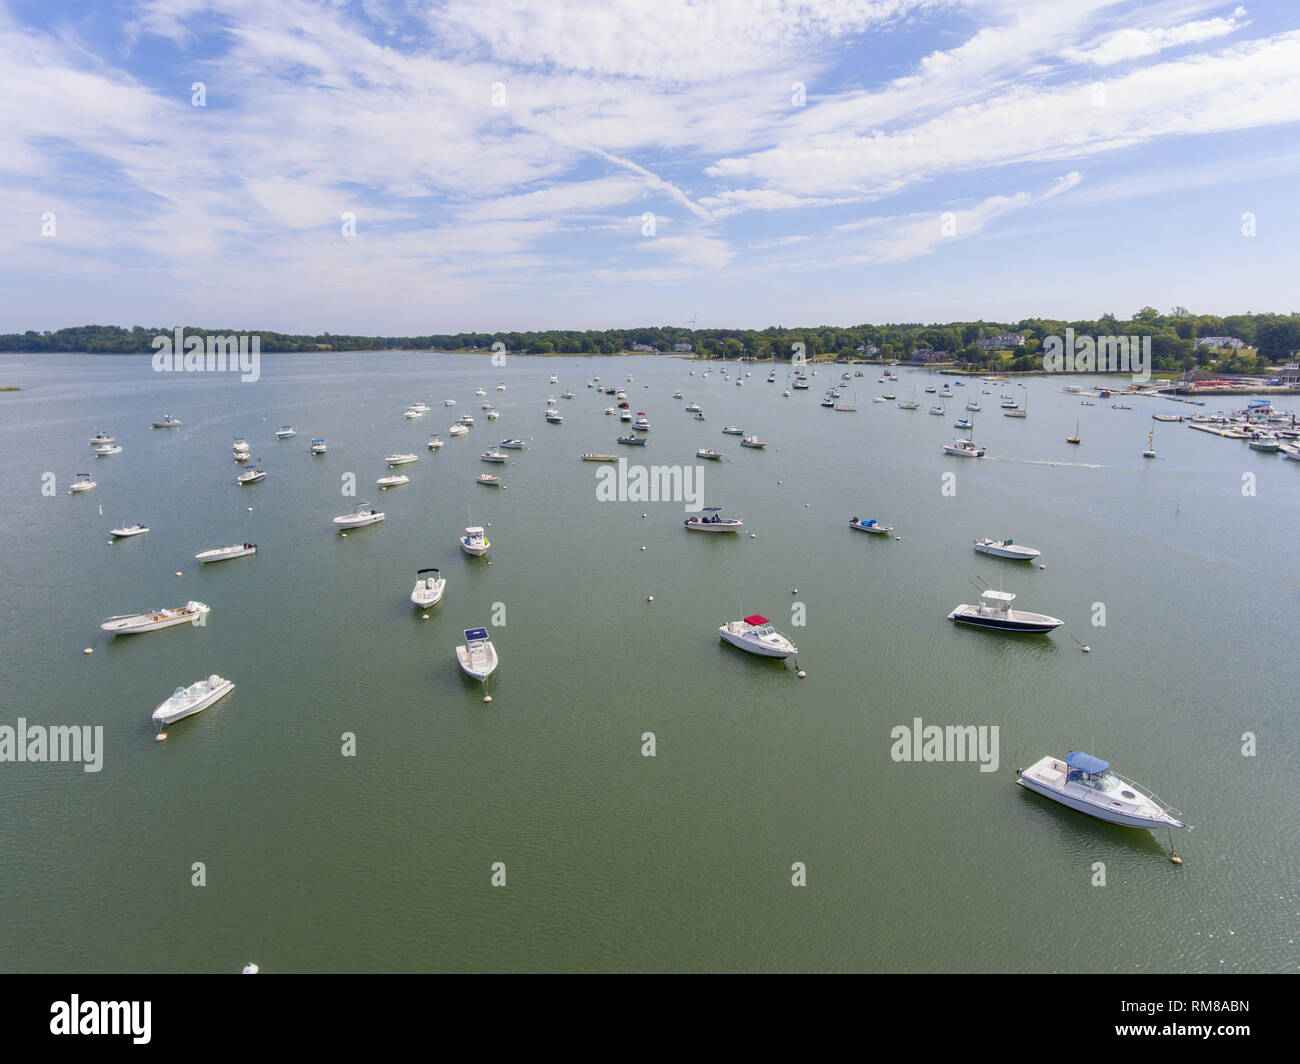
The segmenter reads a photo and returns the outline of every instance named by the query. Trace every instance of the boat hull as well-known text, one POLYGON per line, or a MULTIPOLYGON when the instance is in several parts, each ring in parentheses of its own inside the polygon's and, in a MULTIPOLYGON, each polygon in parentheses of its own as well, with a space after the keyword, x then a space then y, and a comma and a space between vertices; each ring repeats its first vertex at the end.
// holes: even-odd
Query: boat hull
POLYGON ((205 710, 231 692, 235 686, 232 681, 224 680, 205 695, 193 701, 174 702, 174 696, 161 703, 152 714, 152 718, 158 726, 167 726, 205 710))

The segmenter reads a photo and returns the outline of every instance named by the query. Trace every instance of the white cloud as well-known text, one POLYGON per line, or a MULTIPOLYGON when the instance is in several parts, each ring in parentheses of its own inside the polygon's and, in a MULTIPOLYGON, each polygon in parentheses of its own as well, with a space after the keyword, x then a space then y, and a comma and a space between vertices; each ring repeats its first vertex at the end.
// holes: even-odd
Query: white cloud
POLYGON ((1190 22, 1176 27, 1147 29, 1131 28, 1121 29, 1108 34, 1092 47, 1067 49, 1061 54, 1071 61, 1103 66, 1139 59, 1173 47, 1198 43, 1232 33, 1250 24, 1244 17, 1247 11, 1239 6, 1230 16, 1190 22))

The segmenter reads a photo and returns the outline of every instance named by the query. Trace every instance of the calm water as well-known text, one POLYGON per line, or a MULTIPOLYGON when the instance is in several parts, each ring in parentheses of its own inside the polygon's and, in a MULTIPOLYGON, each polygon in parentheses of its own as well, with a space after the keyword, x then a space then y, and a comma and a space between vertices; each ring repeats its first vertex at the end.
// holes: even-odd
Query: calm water
POLYGON ((1152 412, 1193 409, 1133 398, 1131 412, 1081 405, 1044 377, 1029 382, 1029 418, 1002 418, 998 385, 971 381, 933 418, 922 371, 901 370, 896 395, 923 403, 915 413, 872 402, 878 370, 856 380, 856 415, 819 407, 829 368, 787 399, 759 366, 741 389, 676 358, 515 359, 504 369, 467 355, 263 356, 261 382, 152 373, 148 357, 0 356, 1 434, 5 519, 0 723, 102 724, 104 770, 90 775, 74 764, 1 764, 0 964, 5 971, 233 971, 253 959, 267 972, 477 970, 1285 971, 1298 967, 1295 625, 1300 465, 1170 423, 1156 427, 1157 462, 1142 460, 1152 412), (1082 747, 1179 806, 1197 830, 1174 838, 1185 865, 1169 864, 1167 837, 1097 823, 1014 786, 1016 766, 1082 747), (632 461, 691 465, 701 445, 729 456, 704 470, 705 500, 743 518, 756 538, 687 534, 682 503, 598 503, 584 451, 625 452, 632 461), (918 716, 927 723, 999 726, 1001 765, 893 762, 891 729, 918 716), (1019 594, 1018 606, 1065 619, 1053 637, 1024 640, 957 628, 945 618, 978 578, 1019 594), (796 639, 805 676, 721 644, 717 625, 759 611, 796 639), (154 743, 150 711, 176 687, 215 672, 235 680, 235 693, 154 743), (191 599, 211 604, 209 624, 108 641, 96 627, 103 617, 191 599), (489 624, 502 659, 487 706, 454 662, 461 628, 489 624), (622 384, 653 425, 648 449, 617 448, 609 398, 584 387, 593 375, 622 384), (974 434, 990 455, 978 463, 941 454, 972 393, 985 405, 974 434), (1045 571, 974 554, 973 536, 1009 536, 1044 550, 1045 571), (417 569, 434 564, 449 578, 446 599, 423 621, 407 600, 417 569), (379 503, 387 522, 340 538, 330 522, 357 500, 379 503), (270 476, 241 490, 229 445, 244 435, 270 476), (379 493, 385 453, 418 451, 409 486, 379 493), (490 524, 492 565, 462 555, 455 540, 467 524, 490 524), (249 539, 258 555, 200 569, 194 552, 249 539), (508 435, 532 440, 507 466, 486 466, 477 455, 508 435), (850 531, 853 514, 894 524, 901 543, 850 531), (719 429, 732 421, 770 441, 767 451, 746 450, 719 429), (95 461, 85 440, 105 427, 125 452, 95 461), (139 520, 151 533, 109 546, 107 529, 139 520), (561 427, 543 421, 545 398, 568 389, 561 427), (64 494, 72 473, 86 470, 100 485, 82 496, 64 494), (453 418, 468 411, 480 420, 467 438, 447 437, 453 418), (496 423, 481 418, 480 385, 503 413, 496 423), (181 430, 149 430, 165 410, 184 419, 181 430), (424 397, 435 409, 405 422, 404 405, 424 397), (486 469, 502 475, 501 492, 473 482, 486 469), (694 398, 709 418, 698 424, 680 408, 694 398), (508 886, 491 886, 492 863, 505 862, 508 886), (807 887, 791 886, 793 862, 806 863, 807 887), (206 887, 190 886, 194 861, 206 863, 206 887), (343 733, 357 735, 357 757, 341 756, 343 733), (41 495, 43 472, 56 474, 58 495, 41 495), (640 754, 645 731, 656 734, 657 757, 640 754), (327 456, 308 455, 312 436, 328 438, 327 456), (1257 735, 1257 756, 1241 755, 1245 731, 1257 735), (340 494, 346 473, 358 478, 356 499, 340 494), (1079 419, 1082 448, 1063 443, 1079 419))

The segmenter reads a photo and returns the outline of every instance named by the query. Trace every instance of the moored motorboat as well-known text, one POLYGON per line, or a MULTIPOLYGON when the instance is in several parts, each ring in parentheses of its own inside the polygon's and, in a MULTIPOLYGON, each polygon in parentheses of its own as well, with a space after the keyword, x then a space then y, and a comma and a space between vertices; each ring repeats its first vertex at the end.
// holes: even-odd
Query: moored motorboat
POLYGON ((182 421, 170 414, 164 414, 163 418, 151 423, 151 428, 170 428, 181 427, 182 421))
POLYGON ((476 481, 481 485, 488 486, 500 487, 502 483, 500 477, 490 474, 482 474, 476 477, 476 481))
POLYGON ((615 455, 590 453, 586 453, 580 456, 580 460, 586 462, 609 463, 616 462, 620 459, 615 455))
POLYGON ((683 523, 688 530, 723 533, 738 532, 743 525, 740 519, 724 518, 720 516, 721 507, 702 507, 702 514, 686 519, 683 523))
POLYGON ((284 426, 275 432, 275 437, 280 440, 288 439, 296 436, 296 430, 291 426, 284 426))
POLYGON ((127 538, 143 534, 150 531, 149 527, 141 524, 135 524, 109 530, 110 534, 116 538, 127 538))
POLYGON ((976 538, 974 542, 974 551, 998 557, 1014 560, 1031 561, 1041 556, 1041 551, 1031 547, 1014 543, 1010 538, 1000 541, 987 538, 976 538))
POLYGON ((484 528, 477 526, 472 526, 465 529, 466 534, 459 539, 460 546, 464 552, 473 556, 482 556, 486 554, 491 545, 485 534, 484 528))
POLYGON ((446 579, 442 577, 438 568, 424 568, 417 571, 417 580, 409 599, 416 607, 424 609, 436 605, 443 597, 446 586, 446 579))
POLYGON ((361 527, 381 522, 385 519, 385 514, 381 511, 374 510, 369 504, 356 504, 350 513, 333 517, 333 522, 340 530, 361 527))
POLYGON ((382 490, 393 487, 406 485, 410 483, 409 476, 398 474, 390 474, 377 479, 376 483, 382 490))
POLYGON ((229 545, 197 553, 194 557, 202 564, 237 558, 257 553, 257 548, 255 544, 245 543, 241 545, 229 545))
POLYGON ((1012 609, 1010 604, 1017 598, 1014 594, 998 590, 988 589, 982 592, 980 604, 959 604, 947 617, 955 622, 1003 631, 1021 633, 1044 633, 1052 631, 1064 623, 1059 619, 1041 614, 1012 609))
POLYGON ((894 532, 893 526, 888 526, 880 524, 877 519, 873 519, 863 520, 855 516, 851 519, 849 523, 852 528, 865 532, 878 535, 889 536, 894 532))
POLYGON ((514 438, 509 438, 500 442, 499 447, 505 449, 526 449, 527 445, 525 440, 514 438))
POLYGON ((464 436, 468 434, 469 428, 460 424, 453 424, 449 429, 449 434, 454 437, 464 436))
POLYGON ((387 465, 391 467, 414 463, 418 461, 418 455, 414 453, 394 453, 386 456, 384 460, 387 465))
POLYGON ((119 445, 115 444, 106 444, 95 447, 93 453, 95 458, 100 458, 122 453, 123 448, 119 445))
POLYGON ((500 451, 494 449, 490 449, 482 453, 480 457, 482 461, 492 463, 504 463, 508 460, 508 456, 500 451))
POLYGON ((152 719, 159 730, 158 738, 165 738, 166 734, 162 729, 182 719, 198 713, 214 704, 234 689, 234 683, 213 673, 207 679, 199 681, 187 687, 178 687, 170 697, 161 703, 152 713, 152 719))
POLYGON ((943 446, 945 453, 952 455, 975 458, 984 457, 985 449, 976 445, 970 439, 959 439, 943 446))
POLYGON ((556 424, 562 424, 564 419, 565 418, 552 408, 548 408, 544 419, 549 423, 556 424))
POLYGON ((205 603, 193 600, 186 602, 185 606, 168 609, 155 609, 133 615, 120 615, 108 619, 100 625, 100 629, 113 635, 122 634, 134 634, 157 630, 185 623, 202 626, 210 609, 205 603))
POLYGON ((437 434, 431 436, 427 446, 431 450, 437 450, 443 447, 445 441, 442 441, 437 434))
POLYGON ((755 614, 738 621, 730 621, 718 628, 719 636, 730 644, 755 655, 781 659, 797 654, 798 650, 791 640, 776 630, 771 621, 760 615, 755 614))
POLYGON ((95 446, 110 445, 116 442, 114 437, 102 429, 94 435, 88 441, 90 446, 95 446))
POLYGON ((311 441, 310 452, 313 455, 321 455, 326 453, 327 447, 325 439, 318 436, 311 441))
POLYGON ((741 446, 756 449, 762 449, 766 447, 766 441, 761 440, 755 435, 751 435, 743 437, 741 441, 741 446))
POLYGON ((731 426, 726 426, 721 429, 722 433, 732 435, 743 436, 745 431, 741 428, 733 425, 731 426))
POLYGON ((1173 828, 1192 830, 1181 818, 1182 813, 1112 770, 1108 762, 1080 751, 1071 751, 1063 761, 1048 755, 1026 769, 1017 769, 1016 783, 1045 797, 1083 813, 1114 824, 1144 829, 1173 828))
POLYGON ((698 458, 717 461, 722 459, 723 455, 715 449, 709 448, 703 448, 697 450, 696 454, 698 458))
POLYGON ((647 439, 643 436, 629 435, 627 436, 621 436, 616 438, 616 442, 623 445, 632 446, 647 446, 647 439))
POLYGON ((82 493, 93 489, 97 486, 97 482, 92 479, 89 473, 77 473, 76 477, 69 487, 68 494, 82 493))
POLYGON ((258 466, 254 468, 246 471, 240 474, 237 478, 237 483, 241 486, 247 486, 261 481, 266 478, 267 473, 258 466))

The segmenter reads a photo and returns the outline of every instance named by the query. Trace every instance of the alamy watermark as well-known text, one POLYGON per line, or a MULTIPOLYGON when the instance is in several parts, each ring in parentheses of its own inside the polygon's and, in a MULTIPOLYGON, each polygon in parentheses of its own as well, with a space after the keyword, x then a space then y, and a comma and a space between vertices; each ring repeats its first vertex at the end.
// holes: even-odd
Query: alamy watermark
POLYGON ((660 465, 629 465, 625 458, 618 458, 617 468, 605 464, 598 470, 596 480, 596 497, 598 501, 643 502, 682 502, 686 513, 697 513, 702 510, 704 469, 700 466, 660 465))
POLYGON ((0 762, 80 762, 86 773, 97 773, 102 769, 104 729, 102 725, 56 725, 52 726, 28 725, 26 718, 18 717, 16 727, 0 724, 0 762))
POLYGON ((152 343, 155 353, 151 359, 155 372, 238 372, 242 382, 255 382, 260 379, 260 335, 212 336, 193 335, 185 337, 183 327, 176 327, 172 336, 164 334, 155 337, 152 343))
POLYGON ((1150 379, 1151 357, 1151 336, 1076 336, 1072 328, 1067 328, 1065 338, 1051 334, 1043 339, 1043 367, 1047 372, 1084 373, 1090 372, 1131 373, 1133 383, 1144 383, 1150 379))
POLYGON ((920 717, 914 718, 911 726, 900 724, 891 729, 890 736, 895 741, 891 747, 890 756, 896 762, 940 761, 945 762, 979 762, 981 772, 996 772, 999 765, 999 726, 947 725, 924 725, 920 717))

